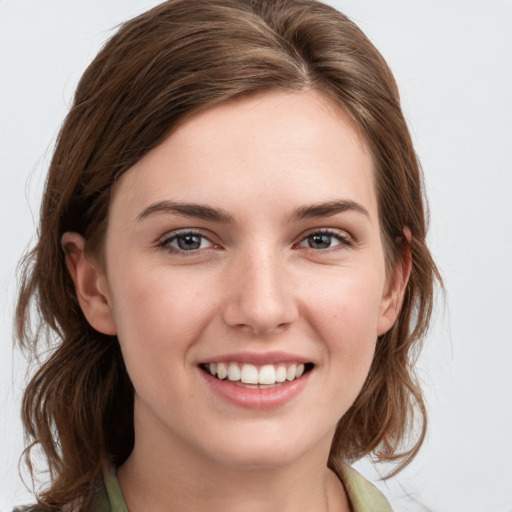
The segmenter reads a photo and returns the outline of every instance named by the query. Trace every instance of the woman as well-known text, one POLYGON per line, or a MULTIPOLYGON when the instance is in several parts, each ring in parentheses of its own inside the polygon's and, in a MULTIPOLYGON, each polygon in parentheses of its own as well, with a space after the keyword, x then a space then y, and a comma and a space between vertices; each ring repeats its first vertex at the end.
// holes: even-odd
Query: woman
POLYGON ((419 167, 401 110, 395 80, 381 56, 356 26, 336 10, 314 1, 170 0, 123 25, 85 72, 59 136, 44 195, 38 244, 28 258, 17 310, 19 342, 37 349, 42 336, 32 336, 28 328, 30 303, 35 300, 44 326, 58 334, 59 344, 28 385, 22 411, 28 436, 45 450, 53 482, 39 497, 39 509, 92 510, 289 510, 390 510, 385 498, 347 464, 367 454, 406 465, 417 453, 426 431, 425 407, 412 370, 415 353, 428 326, 437 271, 425 243, 426 228, 419 167), (411 446, 404 445, 416 413, 422 426, 411 446))

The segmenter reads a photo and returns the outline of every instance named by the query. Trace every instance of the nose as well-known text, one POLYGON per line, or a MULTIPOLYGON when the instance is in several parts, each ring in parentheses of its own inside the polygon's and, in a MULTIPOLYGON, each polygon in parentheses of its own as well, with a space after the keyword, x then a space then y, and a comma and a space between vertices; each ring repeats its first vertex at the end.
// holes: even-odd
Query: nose
POLYGON ((225 322, 231 327, 248 332, 261 337, 284 329, 296 320, 299 315, 297 304, 293 291, 294 287, 284 257, 269 251, 259 251, 250 255, 240 256, 238 263, 229 268, 229 275, 225 277, 228 285, 227 299, 223 312, 225 322))

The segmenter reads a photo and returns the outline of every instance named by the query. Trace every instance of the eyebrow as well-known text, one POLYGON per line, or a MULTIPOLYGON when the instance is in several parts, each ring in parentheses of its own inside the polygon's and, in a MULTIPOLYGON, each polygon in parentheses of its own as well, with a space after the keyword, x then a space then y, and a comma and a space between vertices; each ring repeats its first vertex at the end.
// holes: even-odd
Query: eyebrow
POLYGON ((229 213, 222 209, 199 204, 189 203, 183 203, 165 200, 154 203, 147 207, 137 216, 137 220, 140 221, 148 217, 158 213, 169 213, 183 216, 224 223, 231 223, 235 220, 229 213))
POLYGON ((318 203, 301 207, 294 211, 290 217, 290 220, 294 221, 315 218, 332 216, 341 213, 349 211, 355 212, 363 215, 370 219, 370 216, 368 210, 358 203, 350 200, 335 200, 331 201, 318 203))
MULTIPOLYGON (((165 200, 154 203, 147 207, 137 216, 137 220, 140 221, 148 217, 158 213, 169 213, 193 218, 224 223, 234 223, 234 217, 226 211, 220 208, 215 208, 210 206, 192 203, 183 203, 165 200)), ((331 216, 348 211, 352 211, 363 215, 370 218, 368 211, 361 205, 351 200, 334 200, 332 201, 324 202, 303 206, 297 209, 290 215, 289 220, 294 221, 331 216)))

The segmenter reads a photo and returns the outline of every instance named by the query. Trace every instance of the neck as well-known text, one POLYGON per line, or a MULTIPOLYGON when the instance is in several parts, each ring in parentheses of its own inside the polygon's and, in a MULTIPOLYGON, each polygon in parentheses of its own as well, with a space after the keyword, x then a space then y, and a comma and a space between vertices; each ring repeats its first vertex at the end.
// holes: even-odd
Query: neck
POLYGON ((166 436, 164 444, 160 435, 145 435, 144 429, 136 429, 136 441, 134 449, 127 461, 119 468, 118 477, 128 508, 132 512, 144 511, 149 512, 176 512, 186 510, 190 512, 239 512, 294 512, 298 510, 305 512, 340 512, 349 511, 349 506, 343 487, 338 479, 326 466, 330 443, 329 439, 317 450, 312 450, 298 459, 282 465, 254 467, 234 467, 218 461, 199 453, 172 436, 166 436))

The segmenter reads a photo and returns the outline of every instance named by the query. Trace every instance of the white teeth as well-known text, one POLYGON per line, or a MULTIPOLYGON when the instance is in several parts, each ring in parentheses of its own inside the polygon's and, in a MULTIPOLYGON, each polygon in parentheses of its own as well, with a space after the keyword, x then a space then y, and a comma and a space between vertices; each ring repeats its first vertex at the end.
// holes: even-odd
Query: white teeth
POLYGON ((241 382, 248 384, 258 384, 259 380, 258 369, 254 365, 248 364, 243 364, 241 372, 241 382))
POLYGON ((261 384, 275 384, 276 380, 276 373, 274 367, 271 365, 265 365, 260 368, 258 382, 261 384))
POLYGON ((293 364, 288 368, 286 377, 288 381, 291 381, 295 379, 296 377, 296 366, 297 365, 293 364))
POLYGON ((241 372, 239 367, 237 363, 232 363, 229 365, 228 372, 228 379, 231 381, 236 381, 240 380, 241 376, 241 372))
POLYGON ((233 382, 240 381, 245 384, 252 384, 271 385, 288 381, 292 381, 302 376, 305 370, 305 365, 292 363, 288 368, 283 364, 275 366, 270 364, 264 365, 259 368, 251 364, 242 364, 234 362, 228 363, 218 362, 220 363, 211 363, 204 365, 212 376, 216 376, 220 380, 228 379, 233 382))
POLYGON ((222 380, 226 378, 228 374, 228 372, 225 364, 223 363, 218 363, 217 366, 217 372, 218 378, 222 380))
POLYGON ((283 365, 279 365, 276 370, 275 375, 275 381, 279 383, 285 381, 286 379, 287 374, 286 367, 283 365))

